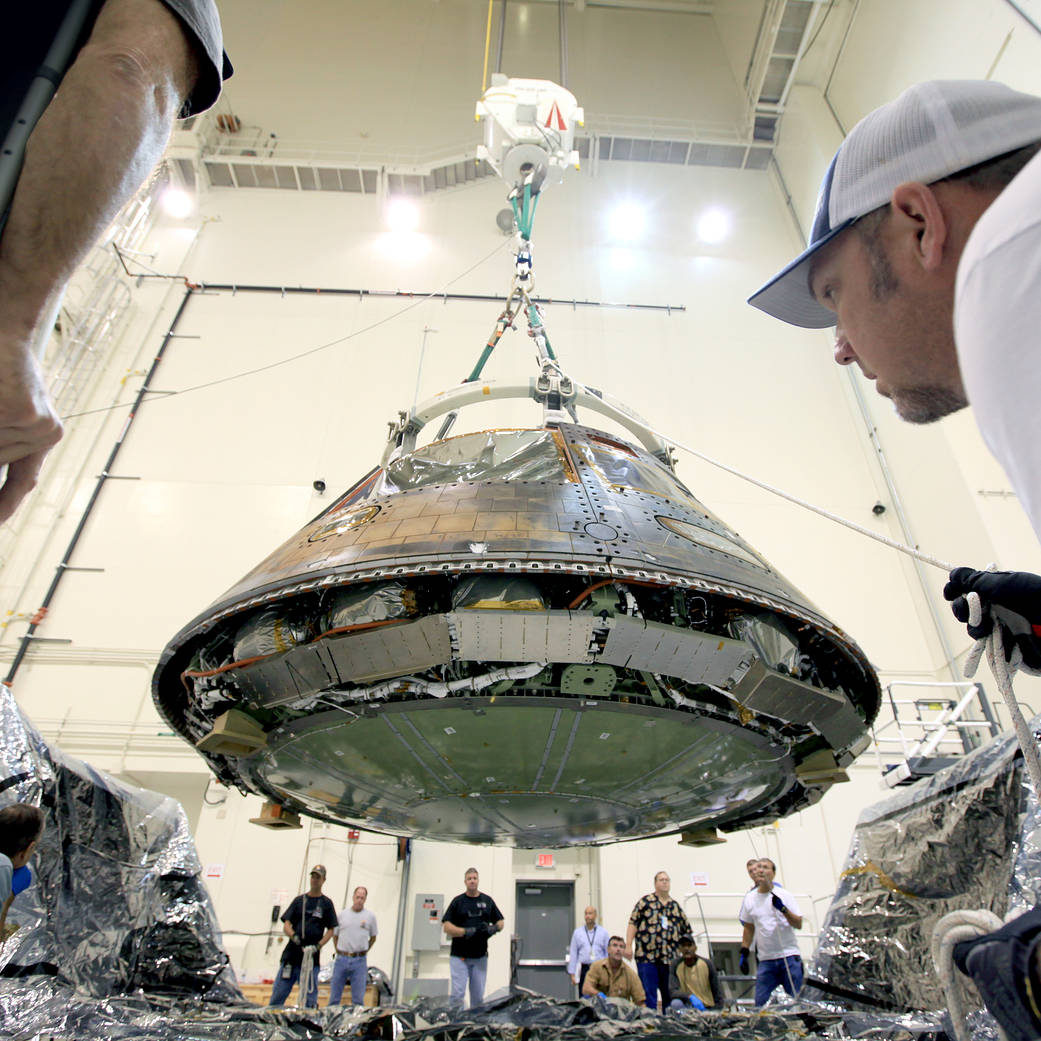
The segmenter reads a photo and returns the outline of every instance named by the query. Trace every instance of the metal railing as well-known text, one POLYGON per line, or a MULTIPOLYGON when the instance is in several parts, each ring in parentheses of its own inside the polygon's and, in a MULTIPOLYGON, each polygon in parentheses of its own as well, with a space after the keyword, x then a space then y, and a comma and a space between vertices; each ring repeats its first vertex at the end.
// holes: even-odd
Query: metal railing
POLYGON ((969 753, 1002 730, 1001 724, 982 687, 978 683, 898 680, 887 684, 884 690, 893 717, 885 723, 873 728, 874 746, 879 769, 883 776, 893 775, 893 764, 884 762, 885 751, 898 752, 905 767, 912 760, 923 760, 939 755, 950 757, 969 753), (937 692, 936 696, 898 698, 894 696, 894 688, 911 688, 937 692), (975 706, 981 718, 966 718, 967 714, 975 706))

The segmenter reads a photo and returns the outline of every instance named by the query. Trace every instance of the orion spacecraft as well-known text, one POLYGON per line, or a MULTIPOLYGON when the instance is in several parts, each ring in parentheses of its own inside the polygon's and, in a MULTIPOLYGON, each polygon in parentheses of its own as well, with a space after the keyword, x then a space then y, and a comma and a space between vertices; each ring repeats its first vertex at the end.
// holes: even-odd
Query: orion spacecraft
POLYGON ((480 153, 507 182, 516 226, 515 272, 505 306, 478 364, 463 383, 399 416, 380 463, 176 635, 164 650, 152 684, 160 714, 202 753, 219 780, 268 798, 260 823, 290 827, 301 814, 393 834, 443 840, 553 847, 680 832, 691 843, 718 841, 722 832, 764 824, 814 803, 866 746, 880 696, 877 677, 860 649, 679 481, 669 447, 645 421, 609 395, 571 380, 557 358, 532 291, 531 226, 539 194, 578 161, 571 144, 582 112, 571 93, 549 82, 496 77, 478 106, 487 134, 480 153), (500 337, 523 315, 538 353, 537 375, 509 385, 482 379, 481 370, 500 337), (531 427, 453 432, 468 405, 503 398, 529 398, 542 412, 531 427), (597 416, 628 432, 626 438, 598 429, 597 416), (420 434, 439 420, 434 439, 420 444, 420 434))

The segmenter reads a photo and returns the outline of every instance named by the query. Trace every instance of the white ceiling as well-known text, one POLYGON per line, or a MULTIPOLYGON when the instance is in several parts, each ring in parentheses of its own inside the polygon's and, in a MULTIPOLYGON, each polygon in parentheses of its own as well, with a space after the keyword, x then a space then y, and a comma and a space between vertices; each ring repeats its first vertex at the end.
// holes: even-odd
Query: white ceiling
MULTIPOLYGON (((489 69, 494 70, 504 0, 492 3, 490 34, 485 0, 218 0, 224 26, 226 48, 237 71, 226 87, 219 110, 234 113, 259 141, 364 155, 384 161, 458 150, 481 139, 473 118, 473 105, 482 91, 487 36, 489 69)), ((593 130, 654 138, 685 136, 702 140, 750 132, 756 98, 747 96, 749 74, 770 81, 769 50, 787 52, 798 47, 799 23, 811 22, 805 41, 814 40, 802 68, 817 76, 827 73, 849 14, 852 0, 572 0, 567 6, 567 86, 575 93, 593 130), (795 34, 783 27, 795 18, 795 34)), ((561 80, 558 0, 506 0, 502 68, 507 75, 561 80)))

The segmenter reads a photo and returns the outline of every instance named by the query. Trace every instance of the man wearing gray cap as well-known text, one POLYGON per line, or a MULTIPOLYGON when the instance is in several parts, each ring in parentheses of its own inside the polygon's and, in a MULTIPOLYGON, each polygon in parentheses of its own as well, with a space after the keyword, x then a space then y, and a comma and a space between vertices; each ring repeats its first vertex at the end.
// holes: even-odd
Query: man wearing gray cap
POLYGON ((288 938, 282 953, 279 970, 274 983, 269 1003, 269 1007, 282 1007, 292 988, 299 981, 304 1007, 317 1008, 317 987, 320 949, 331 940, 338 922, 333 902, 321 892, 327 875, 324 865, 316 864, 310 872, 310 885, 307 892, 296 897, 282 915, 283 930, 288 938))
MULTIPOLYGON (((855 362, 906 421, 925 424, 971 404, 984 440, 1004 468, 1037 534, 1041 537, 1041 238, 1041 99, 990 81, 936 81, 918 84, 861 120, 841 145, 825 175, 807 249, 750 298, 750 304, 786 322, 808 328, 836 327, 835 360, 844 365, 855 362)), ((1041 997, 1041 906, 991 936, 957 945, 954 960, 975 980, 989 1008, 1012 1038, 1041 1036, 1035 996, 1041 997)), ((968 628, 973 639, 988 634, 997 620, 1011 665, 1041 672, 1041 577, 1019 572, 980 572, 957 567, 943 591, 959 621, 968 622, 967 593, 980 594, 983 622, 968 628)))

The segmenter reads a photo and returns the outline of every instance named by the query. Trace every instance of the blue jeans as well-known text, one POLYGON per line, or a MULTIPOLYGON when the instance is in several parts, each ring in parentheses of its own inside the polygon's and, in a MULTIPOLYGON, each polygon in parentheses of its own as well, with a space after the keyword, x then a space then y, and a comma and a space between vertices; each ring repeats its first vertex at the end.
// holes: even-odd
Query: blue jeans
POLYGON ((638 974, 646 995, 646 1006, 652 1010, 657 1009, 657 995, 660 990, 662 997, 662 1011, 669 1007, 670 998, 669 989, 669 967, 667 963, 663 962, 637 961, 636 966, 638 974))
POLYGON ((462 1007, 467 986, 469 982, 470 1008, 483 1004, 487 969, 487 956, 480 958, 464 958, 450 955, 451 1003, 452 1007, 462 1007))
MULTIPOLYGON (((294 986, 299 980, 301 969, 301 965, 290 966, 290 975, 285 978, 284 973, 287 967, 286 963, 281 963, 273 987, 269 1003, 269 1007, 282 1007, 294 986)), ((304 1004, 308 1008, 316 1008, 318 999, 317 985, 318 965, 315 964, 304 1004)))
POLYGON ((338 953, 334 963, 330 984, 329 1006, 341 1004, 342 993, 346 982, 350 980, 351 990, 351 1004, 362 1005, 367 981, 367 960, 365 956, 349 956, 338 953))
POLYGON ((775 988, 779 985, 791 996, 796 996, 801 989, 803 982, 803 969, 800 955, 795 955, 781 958, 762 960, 758 961, 755 989, 755 1004, 758 1009, 766 1004, 775 988))

